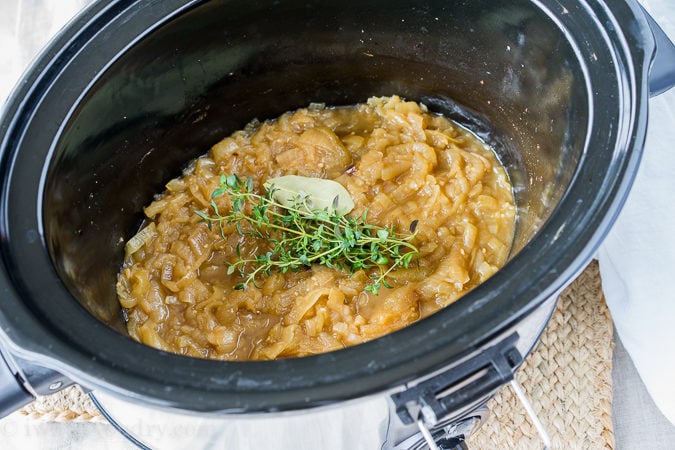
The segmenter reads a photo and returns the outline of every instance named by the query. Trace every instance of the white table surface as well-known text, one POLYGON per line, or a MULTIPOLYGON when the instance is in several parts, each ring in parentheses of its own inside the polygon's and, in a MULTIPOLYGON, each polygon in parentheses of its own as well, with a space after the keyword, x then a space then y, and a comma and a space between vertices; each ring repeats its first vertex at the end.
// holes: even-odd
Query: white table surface
MULTIPOLYGON (((0 104, 36 54, 78 10, 88 4, 90 0, 0 0, 0 104)), ((675 449, 675 428, 659 413, 641 382, 629 357, 619 341, 615 349, 613 378, 614 384, 614 427, 618 450, 643 448, 653 450, 675 449)), ((35 421, 14 414, 0 420, 0 449, 89 449, 114 450, 135 448, 107 423, 60 423, 35 421)), ((644 0, 643 5, 655 14, 657 21, 660 17, 675 18, 675 0, 644 0)), ((649 126, 658 126, 653 118, 649 126)))

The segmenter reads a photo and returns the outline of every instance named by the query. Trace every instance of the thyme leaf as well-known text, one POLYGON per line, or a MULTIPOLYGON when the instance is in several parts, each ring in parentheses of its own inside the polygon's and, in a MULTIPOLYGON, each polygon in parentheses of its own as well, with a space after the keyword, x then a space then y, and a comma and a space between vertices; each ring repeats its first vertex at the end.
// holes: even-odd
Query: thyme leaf
POLYGON ((266 193, 262 195, 254 191, 253 181, 250 177, 244 180, 234 174, 220 177, 220 186, 213 191, 211 197, 211 211, 195 211, 193 212, 212 229, 215 225, 224 239, 226 226, 233 226, 240 235, 266 239, 271 247, 252 257, 242 257, 239 247, 237 253, 239 259, 229 264, 227 272, 230 276, 236 272, 244 279, 234 287, 245 290, 250 284, 257 286, 258 277, 268 275, 274 270, 284 273, 319 264, 353 273, 359 270, 377 269, 365 290, 377 295, 382 287, 391 288, 386 277, 397 268, 408 268, 420 252, 411 242, 416 234, 417 219, 410 224, 410 234, 404 235, 396 233, 393 226, 383 227, 367 223, 367 210, 357 217, 346 214, 334 206, 337 200, 331 200, 332 207, 312 208, 313 202, 310 195, 302 193, 280 202, 274 183, 266 184, 266 193), (215 200, 225 195, 229 198, 230 208, 228 212, 220 212, 215 200))

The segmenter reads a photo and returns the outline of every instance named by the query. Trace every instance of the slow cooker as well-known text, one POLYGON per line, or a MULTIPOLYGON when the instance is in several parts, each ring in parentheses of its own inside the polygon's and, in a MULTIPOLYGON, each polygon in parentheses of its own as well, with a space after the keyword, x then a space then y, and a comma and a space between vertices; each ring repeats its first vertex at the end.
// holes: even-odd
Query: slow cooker
POLYGON ((557 295, 589 261, 618 214, 637 170, 645 136, 648 96, 670 88, 675 81, 674 46, 633 0, 396 1, 194 0, 97 0, 77 16, 33 63, 5 105, 0 124, 0 170, 2 178, 0 205, 0 315, 2 354, 0 365, 0 412, 5 415, 41 395, 75 382, 111 400, 164 412, 219 421, 231 417, 319 417, 326 410, 380 404, 386 425, 379 434, 385 448, 459 447, 483 416, 485 401, 509 381, 537 340, 554 308, 557 295), (222 362, 183 357, 146 347, 128 337, 114 287, 126 240, 133 235, 142 219, 142 208, 192 159, 253 118, 268 119, 315 101, 337 106, 356 103, 374 95, 394 94, 415 100, 469 128, 495 148, 511 177, 518 207, 517 231, 509 261, 497 274, 452 305, 409 327, 364 344, 317 356, 262 362, 222 362))

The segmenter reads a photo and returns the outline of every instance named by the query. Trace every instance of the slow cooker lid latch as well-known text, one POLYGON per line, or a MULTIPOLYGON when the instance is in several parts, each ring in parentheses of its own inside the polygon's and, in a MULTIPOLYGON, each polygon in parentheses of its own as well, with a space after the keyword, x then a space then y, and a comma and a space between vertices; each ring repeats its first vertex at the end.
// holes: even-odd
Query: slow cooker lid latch
POLYGON ((479 400, 512 380, 514 371, 522 363, 523 358, 517 348, 518 334, 513 333, 502 341, 482 351, 472 359, 434 375, 414 385, 408 385, 406 390, 392 395, 398 417, 406 425, 415 423, 420 417, 429 428, 444 420, 449 415, 479 400))
MULTIPOLYGON (((452 421, 481 406, 500 388, 514 379, 514 373, 524 359, 516 347, 519 337, 517 333, 513 333, 496 344, 481 351, 475 356, 462 363, 435 373, 425 379, 406 386, 406 390, 392 395, 395 410, 398 417, 404 425, 416 425, 430 449, 439 448, 435 445, 437 437, 445 438, 444 428, 452 421)), ((462 442, 467 436, 457 436, 462 442)))

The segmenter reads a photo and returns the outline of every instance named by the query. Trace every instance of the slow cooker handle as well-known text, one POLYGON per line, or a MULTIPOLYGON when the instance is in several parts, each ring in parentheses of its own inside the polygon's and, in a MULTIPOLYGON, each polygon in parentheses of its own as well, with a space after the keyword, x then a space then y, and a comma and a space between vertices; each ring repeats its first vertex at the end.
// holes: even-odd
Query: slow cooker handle
POLYGON ((16 411, 34 401, 37 395, 46 395, 54 393, 72 384, 72 381, 60 373, 11 355, 0 344, 0 419, 16 411))
POLYGON ((644 14, 655 40, 655 52, 649 74, 649 92, 652 97, 660 94, 675 86, 675 46, 658 24, 645 9, 641 6, 644 14))
POLYGON ((12 369, 5 358, 4 354, 0 350, 0 419, 30 403, 36 398, 24 388, 20 380, 18 372, 12 369))
MULTIPOLYGON (((447 368, 413 384, 407 385, 405 390, 390 395, 392 410, 398 417, 403 427, 416 427, 430 450, 467 449, 463 433, 447 436, 445 426, 456 412, 472 407, 477 408, 480 402, 490 397, 501 387, 513 380, 515 370, 524 360, 517 347, 519 337, 518 333, 513 333, 460 364, 447 368)), ((408 444, 407 439, 394 447, 402 448, 408 444)), ((468 417, 462 424, 472 423, 472 418, 468 417)), ((398 442, 395 437, 392 442, 398 442)))

